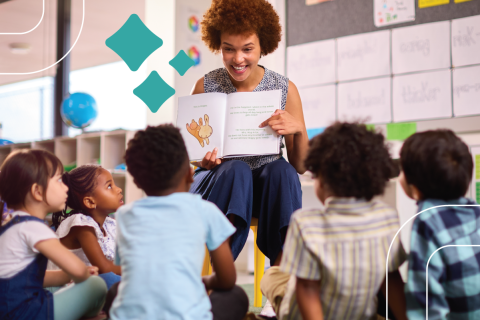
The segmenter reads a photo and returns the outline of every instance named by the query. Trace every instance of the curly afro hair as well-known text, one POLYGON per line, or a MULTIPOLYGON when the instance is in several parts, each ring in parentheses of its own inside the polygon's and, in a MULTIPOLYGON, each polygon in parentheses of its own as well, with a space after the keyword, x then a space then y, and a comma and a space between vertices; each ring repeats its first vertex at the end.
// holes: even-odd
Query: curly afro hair
POLYGON ((330 126, 321 134, 311 139, 309 151, 304 163, 307 169, 320 178, 336 197, 347 197, 364 198, 370 201, 374 196, 383 194, 384 190, 389 179, 395 172, 395 168, 382 134, 369 130, 364 124, 356 123, 345 123, 337 122, 330 126))
POLYGON ((126 164, 128 172, 132 175, 137 186, 145 191, 147 195, 174 187, 178 184, 177 180, 183 172, 182 168, 188 168, 188 154, 182 137, 179 129, 170 124, 154 126, 149 126, 144 130, 139 131, 135 134, 134 138, 129 141, 125 156, 126 164))
POLYGON ((473 170, 473 161, 472 156, 467 145, 450 130, 441 129, 417 133, 409 137, 403 144, 400 154, 400 161, 407 183, 416 186, 422 194, 422 198, 441 199, 446 201, 463 197, 466 193, 472 178, 473 170))
POLYGON ((202 39, 210 50, 215 53, 219 53, 221 42, 220 37, 222 32, 237 34, 246 34, 255 33, 259 38, 262 54, 266 55, 275 51, 281 39, 281 26, 279 21, 279 17, 270 3, 266 0, 213 0, 210 8, 204 15, 201 23, 202 29, 202 39))

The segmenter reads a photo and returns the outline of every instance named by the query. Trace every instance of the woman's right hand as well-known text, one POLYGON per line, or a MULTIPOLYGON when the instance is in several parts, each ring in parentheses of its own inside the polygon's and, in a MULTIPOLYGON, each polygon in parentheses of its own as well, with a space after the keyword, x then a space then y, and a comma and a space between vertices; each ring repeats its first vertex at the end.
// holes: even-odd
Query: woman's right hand
POLYGON ((220 165, 222 161, 221 159, 217 158, 218 149, 216 146, 212 152, 208 152, 199 164, 200 167, 205 169, 210 170, 217 166, 218 165, 220 165))

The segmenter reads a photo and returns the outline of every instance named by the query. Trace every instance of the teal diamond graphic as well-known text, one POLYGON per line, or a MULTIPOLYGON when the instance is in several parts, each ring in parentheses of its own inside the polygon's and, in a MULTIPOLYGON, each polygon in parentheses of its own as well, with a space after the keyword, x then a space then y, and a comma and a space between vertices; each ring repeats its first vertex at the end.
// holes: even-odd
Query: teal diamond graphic
POLYGON ((180 50, 178 54, 173 59, 169 61, 169 63, 182 77, 188 70, 188 69, 194 66, 194 61, 182 50, 180 50))
POLYGON ((150 31, 136 14, 132 14, 122 27, 114 34, 106 40, 105 44, 122 58, 130 69, 132 71, 137 71, 144 61, 157 49, 162 46, 163 42, 160 38, 150 31))
POLYGON ((152 113, 156 113, 159 109, 169 98, 175 94, 175 90, 164 81, 156 71, 152 71, 145 81, 132 91, 133 93, 141 99, 148 107, 152 113))

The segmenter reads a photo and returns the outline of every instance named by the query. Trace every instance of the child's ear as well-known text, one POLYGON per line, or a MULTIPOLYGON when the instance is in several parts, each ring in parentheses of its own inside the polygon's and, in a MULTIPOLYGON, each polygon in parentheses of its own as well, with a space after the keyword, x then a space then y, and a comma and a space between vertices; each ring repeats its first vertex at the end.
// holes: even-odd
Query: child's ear
POLYGON ((34 183, 31 188, 31 194, 34 200, 39 201, 39 202, 43 201, 43 188, 39 185, 36 183, 34 183))
POLYGON ((188 172, 186 176, 186 182, 189 184, 193 183, 194 181, 193 177, 194 171, 192 167, 190 165, 189 168, 188 172))
POLYGON ((91 197, 84 197, 83 199, 83 203, 86 208, 91 210, 96 208, 96 204, 93 198, 91 197))
POLYGON ((420 190, 414 185, 409 185, 409 186, 411 189, 412 198, 417 201, 421 200, 423 197, 423 196, 420 190))

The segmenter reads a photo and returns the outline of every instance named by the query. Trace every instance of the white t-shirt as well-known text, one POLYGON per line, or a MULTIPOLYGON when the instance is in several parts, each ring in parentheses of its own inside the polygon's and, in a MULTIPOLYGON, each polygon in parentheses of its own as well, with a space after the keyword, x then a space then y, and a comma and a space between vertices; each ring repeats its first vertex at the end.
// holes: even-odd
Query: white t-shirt
MULTIPOLYGON (((45 224, 35 221, 26 221, 12 226, 0 236, 0 278, 4 279, 13 277, 18 273, 26 268, 36 257, 39 252, 34 247, 38 242, 54 238, 58 238, 56 234, 45 224)), ((22 216, 29 216, 29 214, 21 211, 17 211, 12 214, 13 218, 17 215, 22 216)))

